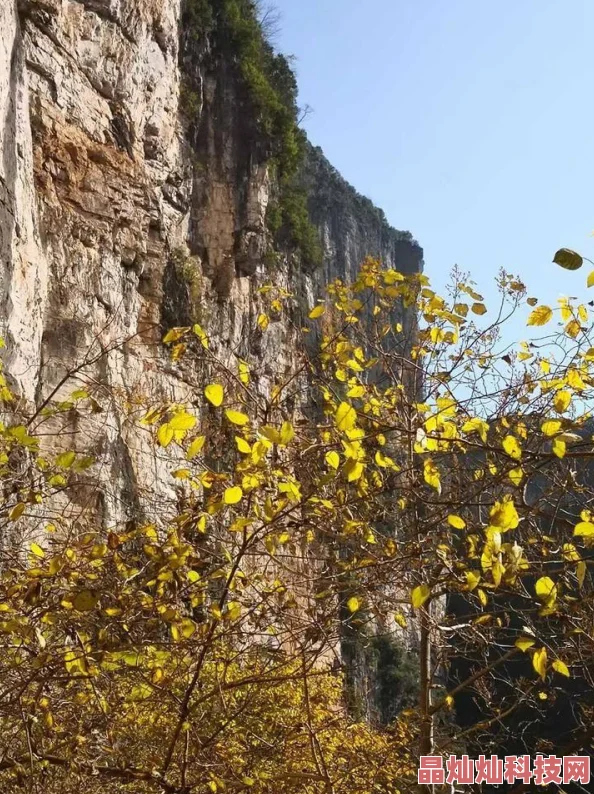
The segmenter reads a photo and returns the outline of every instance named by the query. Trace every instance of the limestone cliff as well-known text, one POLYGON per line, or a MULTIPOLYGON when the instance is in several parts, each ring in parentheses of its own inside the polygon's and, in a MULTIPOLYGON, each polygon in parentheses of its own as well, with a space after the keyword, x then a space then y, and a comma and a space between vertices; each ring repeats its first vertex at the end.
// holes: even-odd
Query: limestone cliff
MULTIPOLYGON (((160 341, 165 327, 199 320, 209 332, 218 356, 258 355, 258 386, 264 390, 290 363, 296 341, 289 323, 275 322, 263 337, 255 321, 261 309, 260 287, 271 280, 295 295, 296 312, 305 307, 331 277, 351 275, 364 255, 373 254, 410 273, 422 267, 422 251, 409 235, 390 229, 382 212, 356 193, 312 146, 298 172, 307 193, 307 209, 322 241, 322 261, 312 264, 295 245, 270 232, 269 213, 282 188, 280 157, 274 146, 275 129, 266 129, 261 108, 246 87, 231 40, 215 35, 211 0, 184 5, 179 0, 6 0, 0 6, 0 303, 7 367, 25 412, 35 411, 50 394, 72 391, 72 381, 61 384, 69 371, 86 383, 109 386, 110 400, 93 427, 93 449, 99 460, 102 487, 83 497, 93 500, 106 525, 176 495, 167 484, 168 460, 156 458, 148 439, 130 419, 130 406, 142 409, 143 399, 193 400, 200 384, 200 370, 172 365, 160 341)), ((84 433, 75 443, 89 443, 84 433)))

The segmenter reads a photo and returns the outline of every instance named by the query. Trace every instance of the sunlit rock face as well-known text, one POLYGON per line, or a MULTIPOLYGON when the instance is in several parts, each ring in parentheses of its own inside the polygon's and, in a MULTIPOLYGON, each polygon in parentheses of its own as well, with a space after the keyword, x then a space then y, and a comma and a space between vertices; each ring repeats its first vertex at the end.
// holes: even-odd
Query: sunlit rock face
POLYGON ((198 322, 210 333, 213 353, 229 363, 250 356, 257 388, 267 393, 275 377, 291 370, 297 343, 293 322, 276 320, 263 335, 255 322, 262 309, 261 285, 272 282, 292 293, 292 320, 300 318, 330 279, 352 275, 368 253, 403 271, 414 272, 422 267, 422 251, 409 234, 390 229, 382 212, 353 190, 314 147, 309 148, 301 179, 308 188, 310 217, 319 229, 325 253, 322 265, 313 269, 302 264, 298 255, 278 250, 270 263, 271 238, 265 221, 274 181, 268 160, 243 103, 232 59, 212 58, 207 38, 193 46, 183 29, 181 0, 6 0, 0 7, 0 308, 8 371, 24 411, 33 412, 50 396, 64 397, 82 386, 96 390, 103 409, 65 434, 63 417, 52 443, 92 451, 98 462, 80 494, 81 506, 91 504, 105 526, 178 502, 179 496, 169 476, 175 453, 155 452, 149 431, 137 425, 145 406, 160 401, 190 401, 199 412, 205 373, 196 362, 171 363, 161 340, 167 327, 198 322), (184 75, 190 72, 194 89, 190 102, 184 91, 184 75))

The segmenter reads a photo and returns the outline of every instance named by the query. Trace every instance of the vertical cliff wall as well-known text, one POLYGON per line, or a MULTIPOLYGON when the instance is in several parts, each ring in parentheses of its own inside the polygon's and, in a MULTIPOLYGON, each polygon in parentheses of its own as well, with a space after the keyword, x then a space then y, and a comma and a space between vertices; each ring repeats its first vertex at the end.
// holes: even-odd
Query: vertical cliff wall
MULTIPOLYGON (((263 133, 262 107, 254 102, 230 40, 215 36, 212 17, 193 14, 177 0, 5 0, 0 10, 0 312, 7 344, 6 363, 24 413, 36 411, 50 394, 68 395, 78 383, 109 387, 109 400, 89 431, 74 436, 75 443, 90 444, 100 463, 100 488, 91 488, 79 498, 92 501, 106 525, 176 496, 168 482, 169 460, 156 457, 148 438, 133 419, 149 400, 195 400, 202 377, 199 367, 173 365, 160 341, 165 327, 199 321, 212 336, 214 353, 230 360, 250 354, 257 357, 257 384, 264 392, 291 363, 296 343, 290 323, 274 322, 263 336, 255 321, 263 306, 259 288, 270 281, 293 293, 296 313, 307 307, 330 278, 351 276, 364 256, 372 253, 402 271, 413 272, 422 267, 422 251, 409 234, 391 230, 380 210, 356 193, 332 168, 319 150, 309 146, 299 176, 307 194, 307 208, 322 243, 322 260, 312 265, 291 242, 283 246, 270 231, 269 212, 280 191, 279 156, 274 149, 274 130, 263 133)), ((192 10, 211 11, 209 3, 193 4, 192 10)))

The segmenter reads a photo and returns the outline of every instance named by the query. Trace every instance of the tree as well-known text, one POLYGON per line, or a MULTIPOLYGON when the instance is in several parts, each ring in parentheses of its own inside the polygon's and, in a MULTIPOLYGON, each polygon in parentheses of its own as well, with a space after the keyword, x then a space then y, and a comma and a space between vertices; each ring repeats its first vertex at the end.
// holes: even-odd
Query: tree
MULTIPOLYGON (((415 786, 417 755, 496 745, 518 714, 538 714, 561 693, 568 675, 590 693, 592 600, 588 577, 592 483, 583 461, 592 456, 587 407, 593 382, 587 306, 561 302, 562 329, 547 337, 511 348, 501 335, 513 314, 529 303, 531 327, 551 323, 553 311, 526 297, 520 279, 500 275, 501 302, 492 321, 472 284, 455 272, 448 300, 435 295, 424 275, 404 276, 369 259, 352 285, 336 281, 312 311, 292 371, 262 394, 249 361, 221 362, 211 353, 208 328, 175 327, 163 338, 176 367, 191 357, 209 377, 192 405, 154 404, 136 417, 163 450, 183 451, 186 462, 171 473, 185 493, 179 510, 102 531, 92 512, 71 514, 58 496, 76 486, 79 471, 93 468, 91 456, 72 450, 53 454, 35 432, 43 418, 94 409, 91 385, 25 419, 10 415, 10 392, 2 385, 8 420, 0 435, 3 446, 4 528, 0 586, 0 783, 15 790, 152 792, 287 791, 330 794, 403 791, 415 786), (394 643, 405 641, 418 647, 419 706, 382 727, 380 716, 394 712, 374 702, 373 689, 397 697, 394 643), (457 728, 450 712, 466 695, 476 707, 471 721, 457 728), (344 709, 348 702, 367 722, 344 709)), ((293 297, 269 284, 260 293, 269 306, 256 320, 262 334, 284 313, 294 317, 293 297)), ((590 747, 589 700, 585 695, 565 738, 574 751, 590 747)))

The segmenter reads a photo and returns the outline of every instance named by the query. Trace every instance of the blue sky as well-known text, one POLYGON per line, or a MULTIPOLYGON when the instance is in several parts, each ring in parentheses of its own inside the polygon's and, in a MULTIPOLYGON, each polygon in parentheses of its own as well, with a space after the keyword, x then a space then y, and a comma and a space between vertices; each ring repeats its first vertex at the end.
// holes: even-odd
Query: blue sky
POLYGON ((586 291, 587 266, 571 274, 552 264, 552 256, 559 247, 572 247, 594 260, 594 1, 586 0, 274 0, 282 18, 277 44, 283 52, 295 55, 302 102, 314 108, 304 124, 312 140, 355 187, 383 208, 394 227, 410 230, 425 249, 426 272, 440 288, 454 263, 471 272, 485 295, 493 294, 493 279, 500 267, 521 275, 532 293, 552 303, 560 293, 594 299, 594 289, 586 291))

